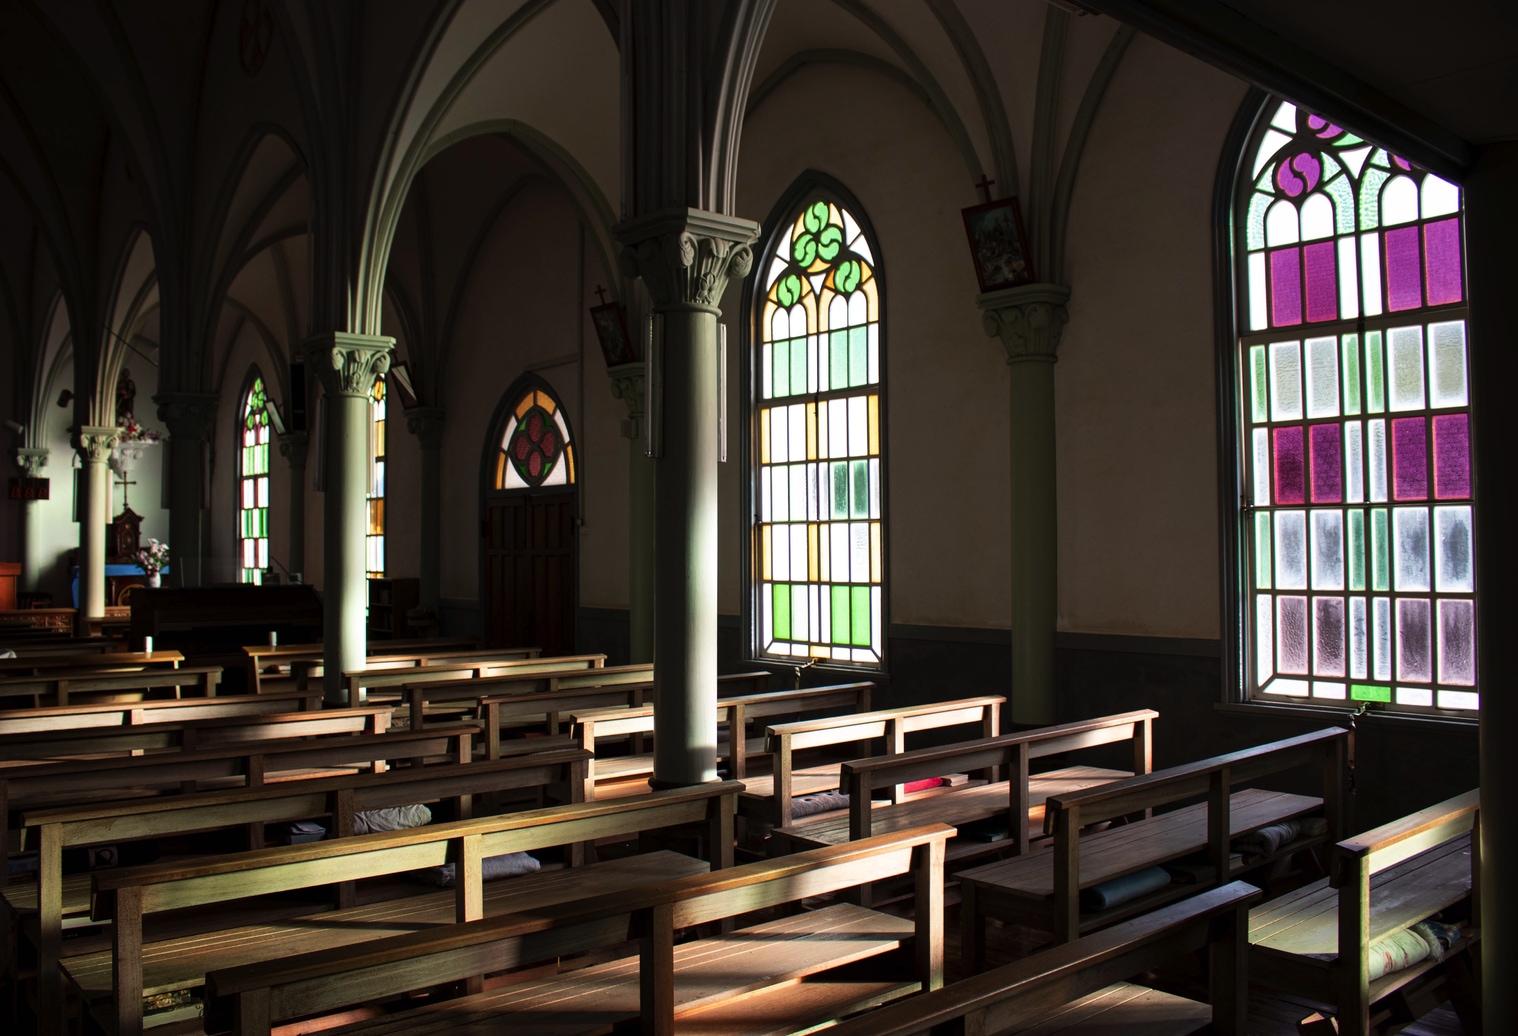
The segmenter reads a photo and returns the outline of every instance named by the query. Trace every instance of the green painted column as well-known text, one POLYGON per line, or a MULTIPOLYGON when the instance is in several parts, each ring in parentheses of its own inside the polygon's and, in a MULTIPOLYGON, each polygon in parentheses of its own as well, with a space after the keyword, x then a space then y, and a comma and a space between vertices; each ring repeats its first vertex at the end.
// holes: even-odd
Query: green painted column
POLYGON ((305 580, 306 471, 309 448, 308 432, 290 432, 278 436, 279 453, 287 460, 289 468, 289 497, 288 530, 285 565, 291 573, 305 580))
MULTIPOLYGON (((83 463, 79 483, 78 511, 80 544, 79 553, 79 620, 99 619, 105 616, 106 592, 105 566, 107 549, 107 526, 109 522, 109 460, 120 430, 113 426, 81 426, 75 429, 74 445, 83 463)), ((85 621, 80 621, 79 632, 86 630, 85 621)))
POLYGON ((207 477, 210 429, 217 413, 219 398, 216 394, 190 392, 170 392, 154 397, 159 406, 158 413, 169 429, 169 517, 170 579, 173 586, 194 587, 205 583, 206 515, 208 508, 207 477))
POLYGON ((650 663, 654 659, 655 601, 655 571, 654 548, 656 464, 645 452, 645 364, 640 362, 609 368, 613 395, 627 404, 629 419, 623 423, 623 436, 629 440, 629 511, 628 515, 630 663, 650 663))
POLYGON ((439 613, 441 549, 440 501, 441 497, 441 450, 443 439, 445 410, 435 407, 421 407, 405 412, 406 429, 417 438, 421 449, 419 535, 419 605, 410 615, 435 630, 439 613))
MULTIPOLYGON (((24 500, 22 504, 22 557, 21 590, 28 592, 37 590, 40 575, 47 562, 41 553, 42 538, 41 534, 42 514, 39 500, 24 500)), ((17 465, 25 478, 40 478, 46 466, 50 451, 46 448, 32 447, 20 447, 15 450, 17 465)))
POLYGON ((751 245, 759 230, 753 222, 701 210, 678 208, 657 212, 620 224, 615 231, 625 246, 620 258, 624 276, 641 276, 649 290, 658 328, 647 374, 663 407, 651 415, 660 447, 655 463, 655 592, 660 616, 654 634, 656 740, 653 783, 657 788, 716 781, 717 574, 719 367, 718 303, 730 277, 746 276, 752 265, 751 245))
POLYGON ((1067 313, 1068 288, 1051 284, 1029 284, 980 295, 977 301, 987 335, 1001 339, 1010 369, 1011 495, 1010 517, 1012 598, 1011 621, 1012 659, 1011 720, 1017 724, 1040 725, 1055 722, 1054 646, 1057 606, 1057 517, 1055 467, 1054 364, 1067 313))
POLYGON ((324 701, 331 706, 360 705, 362 700, 349 703, 341 673, 362 668, 366 655, 367 569, 366 564, 367 490, 369 476, 370 394, 376 377, 388 371, 394 339, 386 337, 335 332, 307 342, 308 357, 323 385, 324 515, 324 701))

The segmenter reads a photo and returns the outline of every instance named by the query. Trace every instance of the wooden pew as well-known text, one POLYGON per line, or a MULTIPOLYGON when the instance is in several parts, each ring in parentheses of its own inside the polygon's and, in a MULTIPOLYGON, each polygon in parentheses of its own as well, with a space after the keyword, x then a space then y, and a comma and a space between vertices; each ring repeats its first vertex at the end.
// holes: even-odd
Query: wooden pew
POLYGON ((663 791, 610 803, 578 803, 507 815, 223 856, 200 862, 126 868, 94 875, 92 918, 112 921, 112 950, 65 959, 62 968, 90 1011, 119 1036, 135 1036, 143 1030, 143 995, 199 986, 205 973, 316 950, 343 947, 343 957, 353 956, 355 945, 384 936, 527 908, 542 909, 598 891, 624 897, 639 887, 706 870, 706 864, 669 852, 517 878, 485 887, 480 874, 483 859, 500 854, 534 850, 688 824, 704 824, 711 867, 731 866, 733 812, 738 783, 727 782, 663 791), (240 898, 402 873, 454 862, 458 878, 453 891, 322 913, 317 917, 220 932, 212 947, 195 936, 144 943, 143 920, 164 911, 208 906, 240 898))
MULTIPOLYGON (((539 648, 481 649, 476 642, 456 638, 447 640, 429 641, 424 640, 371 643, 366 659, 366 667, 383 668, 417 667, 452 662, 527 660, 540 656, 539 648)), ((323 644, 277 646, 261 645, 245 646, 241 650, 248 656, 249 686, 256 691, 262 688, 267 669, 278 668, 282 677, 311 680, 324 675, 323 644)))
POLYGON ((130 671, 143 668, 176 667, 185 660, 179 651, 129 652, 102 650, 76 650, 18 654, 18 658, 0 659, 0 677, 36 675, 47 670, 62 669, 109 671, 130 671))
POLYGON ((152 690, 172 689, 174 697, 183 697, 187 692, 200 697, 215 697, 223 671, 214 665, 177 668, 143 668, 120 672, 102 672, 91 669, 49 669, 32 676, 14 676, 0 679, 0 701, 31 698, 33 705, 41 705, 44 699, 53 705, 66 706, 73 695, 84 695, 111 700, 145 699, 152 690))
MULTIPOLYGON (((251 849, 263 848, 264 824, 328 817, 335 837, 352 837, 356 812, 444 799, 459 817, 471 816, 474 796, 562 784, 571 796, 579 794, 586 753, 568 747, 523 745, 508 757, 488 762, 444 765, 287 782, 227 792, 192 793, 170 797, 26 812, 22 819, 23 847, 39 853, 37 881, 7 885, 3 896, 11 912, 10 933, 24 920, 35 916, 38 934, 39 1016, 61 1022, 62 990, 59 965, 65 921, 77 926, 89 919, 90 874, 63 876, 63 852, 68 849, 143 840, 193 832, 246 828, 251 849)), ((343 885, 338 905, 352 907, 353 887, 343 885)))
POLYGON ((168 722, 181 722, 212 718, 268 714, 295 709, 317 709, 321 703, 321 693, 292 691, 274 694, 205 698, 173 699, 127 702, 108 702, 78 705, 0 710, 0 736, 16 734, 99 727, 127 727, 168 722))
POLYGON ((1113 927, 894 1005, 849 1019, 829 1030, 830 1036, 939 1036, 950 1033, 991 1036, 1034 1029, 1041 1034, 1093 1032, 1172 1036, 1209 1032, 1224 1036, 1243 1036, 1249 974, 1243 944, 1244 914, 1261 893, 1245 882, 1234 882, 1113 927), (1207 951, 1209 996, 1207 1005, 1131 983, 1128 979, 1200 949, 1207 951))
MULTIPOLYGON (((1479 874, 1476 846, 1480 791, 1474 790, 1337 844, 1330 875, 1250 911, 1249 948, 1252 977, 1262 984, 1335 1005, 1334 1017, 1340 1036, 1363 1036, 1376 1030, 1372 1022, 1383 1004, 1412 1002, 1415 992, 1442 984, 1448 972, 1454 971, 1453 998, 1467 1031, 1480 1031, 1469 992, 1475 982, 1467 950, 1478 940, 1474 929, 1466 927, 1441 964, 1432 958, 1371 981, 1368 968, 1368 947, 1440 911, 1463 907, 1474 921, 1479 874)), ((1412 1020, 1418 1012, 1399 1012, 1392 1018, 1400 1024, 1412 1020)), ((1450 996, 1442 989, 1426 1000, 1436 1004, 1450 996)))
MULTIPOLYGON (((362 700, 371 689, 399 693, 407 686, 461 680, 473 680, 518 674, 573 672, 603 668, 605 656, 600 654, 546 658, 505 659, 418 666, 400 663, 344 673, 343 678, 350 703, 362 700)), ((296 663, 297 686, 303 688, 310 686, 321 667, 296 663)))
POLYGON ((1231 839, 1266 826, 1324 811, 1330 836, 1296 839, 1281 850, 1251 864, 1250 869, 1342 836, 1347 796, 1348 729, 1328 729, 1110 783, 1072 794, 1051 795, 1046 799, 1045 831, 1053 835, 1053 847, 960 872, 965 960, 976 967, 982 959, 987 915, 1051 931, 1063 942, 1188 894, 1239 877, 1248 868, 1230 863, 1231 839), (1118 906, 1081 915, 1080 890, 1206 851, 1213 875, 1191 884, 1172 883, 1118 906), (1322 782, 1322 798, 1243 787, 1264 777, 1299 767, 1315 769, 1322 782), (1081 828, 1197 799, 1206 801, 1081 836, 1081 828))
POLYGON ((942 986, 942 851, 952 828, 934 824, 915 831, 679 879, 626 894, 608 894, 386 940, 346 953, 317 953, 209 973, 208 1032, 264 1036, 276 1023, 455 980, 471 981, 507 967, 638 941, 638 955, 451 1000, 349 1027, 346 1032, 416 1033, 444 1029, 458 1036, 503 1032, 564 1034, 628 1029, 635 1024, 652 1036, 698 1031, 759 1033, 807 1031, 860 1009, 942 986), (677 931, 846 889, 866 880, 912 873, 922 892, 912 921, 841 903, 676 946, 677 931), (869 966, 844 975, 836 969, 864 960, 869 966))

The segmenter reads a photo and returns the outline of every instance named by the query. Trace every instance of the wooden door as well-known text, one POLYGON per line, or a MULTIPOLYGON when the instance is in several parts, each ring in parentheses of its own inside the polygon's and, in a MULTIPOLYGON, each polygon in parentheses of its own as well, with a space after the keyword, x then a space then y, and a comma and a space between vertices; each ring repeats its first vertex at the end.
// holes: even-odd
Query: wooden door
POLYGON ((483 550, 485 562, 486 604, 484 636, 489 647, 538 646, 545 655, 573 654, 577 576, 576 533, 576 493, 572 490, 487 498, 483 550))

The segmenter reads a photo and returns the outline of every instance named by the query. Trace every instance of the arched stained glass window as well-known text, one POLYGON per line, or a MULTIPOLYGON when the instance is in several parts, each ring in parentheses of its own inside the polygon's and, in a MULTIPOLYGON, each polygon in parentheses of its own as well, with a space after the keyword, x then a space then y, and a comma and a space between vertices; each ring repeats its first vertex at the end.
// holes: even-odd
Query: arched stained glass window
POLYGON ((1460 192, 1457 187, 1293 104, 1271 102, 1247 146, 1236 186, 1235 243, 1241 296, 1238 348, 1242 533, 1246 574, 1243 661, 1250 698, 1373 704, 1399 710, 1474 710, 1477 705, 1469 392, 1460 192))
POLYGON ((883 660, 884 552, 882 517, 880 291, 874 249, 858 219, 837 202, 814 195, 778 235, 758 289, 758 345, 753 463, 756 650, 761 658, 812 658, 878 668, 883 660))
POLYGON ((549 393, 538 389, 529 389, 516 403, 508 420, 499 447, 495 472, 495 489, 527 489, 574 484, 576 480, 574 448, 568 426, 561 409, 549 393))
POLYGON ((267 407, 268 403, 261 376, 255 376, 244 398, 239 429, 240 437, 238 514, 239 540, 239 580, 244 583, 261 584, 263 572, 269 567, 268 516, 271 427, 267 407))
POLYGON ((386 384, 384 374, 375 379, 371 394, 371 467, 367 497, 368 517, 366 543, 366 561, 367 575, 371 578, 382 578, 385 573, 385 540, 386 524, 385 505, 386 483, 386 384))

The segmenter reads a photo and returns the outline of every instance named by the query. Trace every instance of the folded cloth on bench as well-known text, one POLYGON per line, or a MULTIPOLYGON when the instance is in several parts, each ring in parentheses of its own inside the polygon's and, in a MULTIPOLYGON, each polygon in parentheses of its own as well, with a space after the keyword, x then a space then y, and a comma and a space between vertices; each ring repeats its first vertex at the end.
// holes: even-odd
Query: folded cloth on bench
MULTIPOLYGON (((485 882, 539 871, 541 863, 525 851, 484 858, 482 862, 482 877, 485 882)), ((455 864, 449 863, 438 867, 428 868, 414 872, 415 876, 423 882, 441 887, 452 887, 455 879, 455 864)))
POLYGON ((421 803, 403 806, 382 808, 373 810, 356 812, 354 816, 354 835, 384 831, 395 831, 424 826, 430 823, 432 816, 430 809, 421 803))
POLYGON ((1297 837, 1301 829, 1298 821, 1288 820, 1261 828, 1232 840, 1232 850, 1246 857, 1269 856, 1297 837))
POLYGON ((1443 960, 1446 950, 1460 937, 1458 928, 1431 921, 1422 921, 1387 938, 1372 944, 1368 951, 1369 977, 1372 981, 1404 969, 1429 958, 1438 961, 1443 960))
POLYGON ((1162 866, 1155 866, 1110 880, 1080 891, 1080 906, 1083 911, 1091 912, 1113 908, 1170 884, 1170 873, 1162 866))
POLYGON ((848 808, 850 800, 849 794, 836 790, 793 797, 791 804, 791 819, 795 820, 825 812, 848 808))

